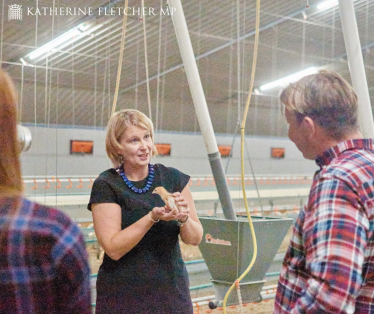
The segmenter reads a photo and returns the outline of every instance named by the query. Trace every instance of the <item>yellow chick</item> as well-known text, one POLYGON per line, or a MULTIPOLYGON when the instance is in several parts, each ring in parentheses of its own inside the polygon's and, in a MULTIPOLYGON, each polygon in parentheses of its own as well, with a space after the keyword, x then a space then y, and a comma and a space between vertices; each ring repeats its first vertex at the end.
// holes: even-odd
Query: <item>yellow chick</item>
POLYGON ((173 213, 174 214, 175 214, 181 211, 180 210, 178 207, 172 194, 167 191, 164 187, 161 186, 157 187, 156 187, 152 193, 153 194, 158 194, 164 202, 170 208, 173 213))

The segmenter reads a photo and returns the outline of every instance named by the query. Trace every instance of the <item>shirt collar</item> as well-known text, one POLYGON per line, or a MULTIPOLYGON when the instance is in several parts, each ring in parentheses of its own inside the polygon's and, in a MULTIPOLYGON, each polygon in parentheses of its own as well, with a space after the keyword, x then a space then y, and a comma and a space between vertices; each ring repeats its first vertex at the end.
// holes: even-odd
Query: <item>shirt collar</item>
POLYGON ((317 165, 321 168, 330 164, 333 159, 337 157, 342 153, 347 150, 356 149, 364 149, 373 150, 373 140, 371 139, 352 139, 354 140, 350 140, 342 142, 335 146, 328 149, 322 153, 322 155, 317 156, 316 161, 317 165))

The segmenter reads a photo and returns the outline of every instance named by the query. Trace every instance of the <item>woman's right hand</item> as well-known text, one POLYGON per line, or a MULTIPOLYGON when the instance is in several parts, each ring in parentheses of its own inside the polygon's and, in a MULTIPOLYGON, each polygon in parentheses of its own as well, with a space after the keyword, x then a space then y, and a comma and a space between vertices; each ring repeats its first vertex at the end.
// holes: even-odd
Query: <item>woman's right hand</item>
POLYGON ((177 213, 175 213, 164 206, 165 207, 154 207, 150 213, 152 220, 157 221, 157 220, 161 220, 168 221, 177 220, 177 213))

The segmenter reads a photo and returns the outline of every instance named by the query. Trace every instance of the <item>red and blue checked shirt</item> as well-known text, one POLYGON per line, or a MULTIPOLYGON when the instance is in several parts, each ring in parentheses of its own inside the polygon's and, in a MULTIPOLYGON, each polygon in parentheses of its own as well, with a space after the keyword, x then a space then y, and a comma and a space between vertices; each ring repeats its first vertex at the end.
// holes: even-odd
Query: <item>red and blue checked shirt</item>
POLYGON ((359 314, 374 313, 374 154, 373 141, 369 139, 358 139, 343 142, 324 152, 323 156, 317 157, 316 161, 320 168, 315 174, 307 204, 300 214, 295 224, 290 244, 284 260, 276 294, 274 314, 285 313, 289 314, 300 313, 355 313, 359 314))
POLYGON ((87 314, 91 313, 89 270, 84 240, 79 228, 64 214, 58 210, 39 205, 23 198, 0 198, 0 314, 87 314))

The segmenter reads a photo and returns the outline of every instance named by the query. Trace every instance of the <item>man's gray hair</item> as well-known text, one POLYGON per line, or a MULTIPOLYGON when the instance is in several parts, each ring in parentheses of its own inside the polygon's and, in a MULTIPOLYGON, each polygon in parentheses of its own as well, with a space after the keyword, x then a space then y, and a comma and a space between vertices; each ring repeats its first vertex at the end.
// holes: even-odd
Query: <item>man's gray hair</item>
POLYGON ((357 96, 351 85, 337 73, 329 71, 320 71, 319 73, 306 76, 295 83, 290 84, 281 92, 280 99, 287 110, 295 112, 298 122, 301 122, 306 115, 311 118, 319 125, 328 132, 333 139, 340 140, 347 134, 358 128, 357 119, 357 109, 358 105, 357 96))

